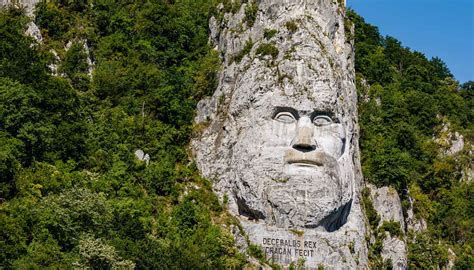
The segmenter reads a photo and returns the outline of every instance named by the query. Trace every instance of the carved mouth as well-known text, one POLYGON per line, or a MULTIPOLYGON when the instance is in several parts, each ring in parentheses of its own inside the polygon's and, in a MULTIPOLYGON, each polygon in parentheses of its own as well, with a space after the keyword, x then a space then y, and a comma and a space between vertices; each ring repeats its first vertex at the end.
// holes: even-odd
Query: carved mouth
POLYGON ((306 152, 306 153, 301 152, 291 149, 290 149, 286 151, 284 159, 286 163, 298 166, 303 166, 307 167, 316 166, 323 166, 325 162, 325 153, 321 151, 306 152))
POLYGON ((295 160, 293 161, 287 161, 288 164, 297 165, 295 166, 310 167, 317 166, 321 166, 324 164, 315 161, 313 160, 295 160))

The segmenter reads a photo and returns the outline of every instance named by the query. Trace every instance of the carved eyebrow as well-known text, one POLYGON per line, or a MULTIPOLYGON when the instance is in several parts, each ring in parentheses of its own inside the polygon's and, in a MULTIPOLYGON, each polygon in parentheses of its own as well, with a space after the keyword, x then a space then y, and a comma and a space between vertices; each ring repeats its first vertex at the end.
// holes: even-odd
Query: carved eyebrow
POLYGON ((311 113, 310 119, 313 120, 315 117, 320 116, 326 116, 330 118, 334 123, 340 123, 340 121, 338 117, 336 117, 334 113, 329 111, 315 110, 311 113))
POLYGON ((298 111, 295 109, 290 107, 278 106, 274 109, 273 113, 272 118, 275 118, 278 113, 284 112, 288 112, 292 114, 295 118, 296 119, 300 118, 299 117, 298 111))

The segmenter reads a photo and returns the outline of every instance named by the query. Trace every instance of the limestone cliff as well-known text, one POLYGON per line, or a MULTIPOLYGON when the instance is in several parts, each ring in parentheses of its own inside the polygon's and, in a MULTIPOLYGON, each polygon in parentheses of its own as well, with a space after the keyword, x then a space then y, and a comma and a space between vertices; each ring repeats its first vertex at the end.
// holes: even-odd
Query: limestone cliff
POLYGON ((344 25, 345 7, 333 0, 275 1, 265 0, 256 2, 249 1, 237 7, 220 5, 220 15, 211 19, 211 38, 222 57, 223 67, 219 75, 219 84, 213 96, 200 102, 196 122, 205 127, 200 137, 194 140, 192 144, 198 166, 204 176, 214 181, 214 189, 228 204, 230 212, 238 217, 251 243, 259 245, 273 262, 284 265, 300 262, 313 269, 323 266, 327 269, 362 269, 367 267, 366 223, 360 204, 362 178, 359 161, 357 111, 357 101, 354 82, 353 46, 346 36, 344 25))
POLYGON ((13 0, 0 0, 0 6, 15 5, 16 7, 20 7, 25 8, 26 14, 30 16, 33 15, 34 10, 35 6, 39 1, 40 0, 21 0, 17 1, 13 0))

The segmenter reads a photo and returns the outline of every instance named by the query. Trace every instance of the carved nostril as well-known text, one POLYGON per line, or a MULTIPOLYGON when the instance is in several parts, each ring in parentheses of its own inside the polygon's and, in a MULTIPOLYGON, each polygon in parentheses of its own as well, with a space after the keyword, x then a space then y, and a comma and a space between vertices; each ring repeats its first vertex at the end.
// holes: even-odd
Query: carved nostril
POLYGON ((299 128, 295 137, 293 141, 292 142, 292 146, 294 149, 302 151, 315 150, 317 147, 316 143, 313 137, 312 130, 310 127, 302 127, 304 128, 299 128))

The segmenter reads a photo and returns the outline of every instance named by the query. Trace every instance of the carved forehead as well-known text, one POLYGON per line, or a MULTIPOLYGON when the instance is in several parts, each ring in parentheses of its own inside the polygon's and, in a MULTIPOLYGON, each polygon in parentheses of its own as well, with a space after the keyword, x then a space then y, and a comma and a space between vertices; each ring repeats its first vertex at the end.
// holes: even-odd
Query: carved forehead
POLYGON ((323 91, 303 93, 299 93, 292 95, 287 95, 282 91, 274 91, 265 93, 256 103, 257 107, 262 104, 267 104, 271 108, 284 106, 285 107, 290 107, 295 109, 298 111, 308 112, 317 111, 323 111, 332 112, 336 113, 338 110, 337 97, 335 93, 330 91, 323 91))
POLYGON ((272 84, 268 85, 264 85, 266 81, 261 81, 256 80, 252 81, 248 81, 243 85, 235 90, 232 99, 230 106, 230 112, 243 112, 251 108, 261 111, 273 111, 275 107, 289 107, 302 112, 311 112, 315 111, 330 112, 336 115, 342 113, 342 106, 339 101, 338 91, 335 90, 328 85, 322 83, 311 89, 300 87, 294 84, 278 85, 272 84))
POLYGON ((344 93, 341 88, 340 79, 333 72, 327 71, 322 71, 317 73, 311 70, 307 64, 300 62, 287 62, 279 66, 277 70, 267 68, 257 61, 252 72, 245 72, 239 76, 233 88, 232 100, 239 104, 245 104, 253 106, 261 106, 262 104, 276 106, 286 106, 296 108, 303 110, 329 110, 334 111, 338 109, 338 100, 340 95, 344 93))

